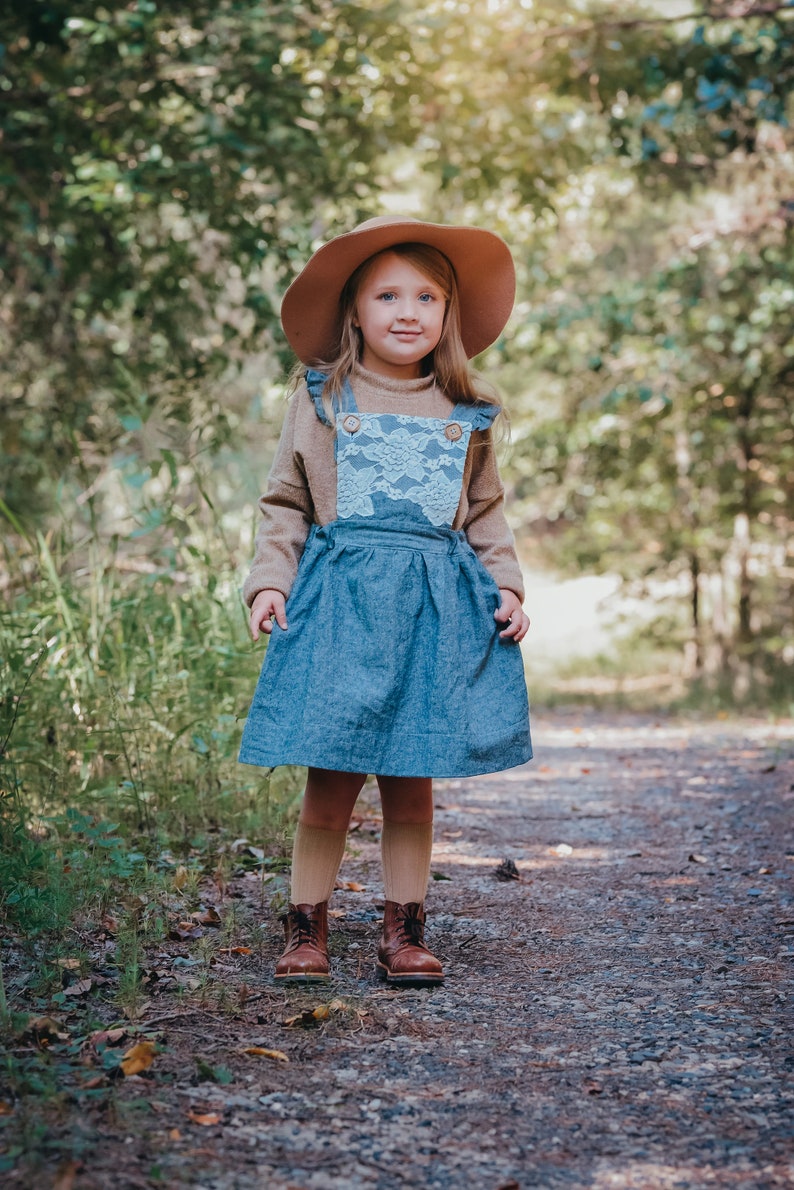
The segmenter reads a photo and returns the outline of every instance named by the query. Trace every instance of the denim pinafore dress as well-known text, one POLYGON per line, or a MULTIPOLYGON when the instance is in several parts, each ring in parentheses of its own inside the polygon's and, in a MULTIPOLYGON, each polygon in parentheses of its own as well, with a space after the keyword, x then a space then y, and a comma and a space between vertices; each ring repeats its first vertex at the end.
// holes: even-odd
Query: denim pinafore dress
MULTIPOLYGON (((288 764, 391 776, 456 777, 502 771, 532 758, 528 702, 520 649, 514 642, 501 640, 494 614, 500 600, 497 586, 461 532, 451 528, 459 503, 471 430, 488 427, 497 411, 494 407, 457 404, 447 420, 398 414, 360 413, 352 389, 346 384, 342 401, 336 404, 337 520, 311 529, 287 606, 288 630, 274 623, 264 662, 244 730, 239 758, 242 762, 267 767, 288 764)), ((325 374, 309 369, 306 380, 320 420, 330 425, 321 400, 325 374)))

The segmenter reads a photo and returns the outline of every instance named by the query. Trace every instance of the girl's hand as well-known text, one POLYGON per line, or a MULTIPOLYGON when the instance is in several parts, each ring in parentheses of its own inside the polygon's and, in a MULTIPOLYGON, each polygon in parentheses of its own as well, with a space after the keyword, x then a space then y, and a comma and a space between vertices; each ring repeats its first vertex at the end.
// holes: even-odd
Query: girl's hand
POLYGON ((517 643, 523 639, 530 625, 530 621, 522 606, 516 593, 508 589, 500 589, 501 604, 494 614, 495 620, 499 623, 506 623, 506 627, 499 633, 501 639, 511 638, 517 643))
POLYGON ((285 610, 285 597, 280 591, 267 589, 259 592, 252 603, 249 621, 250 629, 253 640, 257 641, 261 630, 268 634, 272 633, 272 620, 275 619, 281 629, 286 630, 288 626, 285 610))

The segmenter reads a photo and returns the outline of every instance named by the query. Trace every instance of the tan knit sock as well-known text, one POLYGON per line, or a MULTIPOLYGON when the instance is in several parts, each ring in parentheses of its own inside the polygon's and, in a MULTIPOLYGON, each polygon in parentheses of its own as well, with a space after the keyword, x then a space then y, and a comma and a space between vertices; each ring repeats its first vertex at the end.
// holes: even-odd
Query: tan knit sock
POLYGON ((430 871, 433 836, 433 823, 412 824, 398 823, 384 819, 381 842, 385 899, 401 904, 424 903, 430 871))
POLYGON ((330 830, 309 826, 299 822, 295 834, 293 849, 291 881, 291 900, 293 904, 319 904, 330 899, 346 845, 347 832, 330 830))

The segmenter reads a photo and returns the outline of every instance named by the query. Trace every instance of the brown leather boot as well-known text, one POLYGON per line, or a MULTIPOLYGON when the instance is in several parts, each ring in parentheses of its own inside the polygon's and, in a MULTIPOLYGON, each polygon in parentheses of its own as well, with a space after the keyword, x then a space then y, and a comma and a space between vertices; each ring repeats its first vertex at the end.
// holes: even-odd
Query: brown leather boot
POLYGON ((392 984, 418 986, 429 986, 441 984, 444 978, 441 965, 424 943, 425 910, 423 904, 413 903, 403 905, 387 900, 385 904, 383 931, 378 953, 377 970, 379 977, 392 984))
POLYGON ((281 919, 285 930, 286 947, 275 968, 275 980, 283 982, 304 983, 328 982, 330 978, 329 960, 327 946, 327 901, 316 905, 309 904, 291 905, 281 919))

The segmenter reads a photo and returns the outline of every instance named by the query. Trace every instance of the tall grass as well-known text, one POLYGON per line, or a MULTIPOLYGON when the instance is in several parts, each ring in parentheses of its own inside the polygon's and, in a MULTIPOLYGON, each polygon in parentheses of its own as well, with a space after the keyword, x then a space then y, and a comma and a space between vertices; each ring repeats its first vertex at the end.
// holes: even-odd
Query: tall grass
MULTIPOLYGON (((234 555, 219 523, 205 523, 172 500, 153 522, 145 505, 138 509, 139 534, 105 535, 94 521, 77 540, 72 529, 23 535, 19 524, 5 551, 11 577, 5 602, 0 605, 0 916, 22 939, 53 938, 70 922, 101 913, 121 885, 129 887, 179 861, 211 865, 226 840, 245 836, 262 845, 281 835, 299 793, 299 773, 279 773, 277 785, 266 771, 238 765, 237 742, 261 658, 248 637, 234 555)), ((207 522, 220 521, 209 499, 201 498, 207 522)), ((0 1014, 5 1006, 0 982, 0 1014)))

